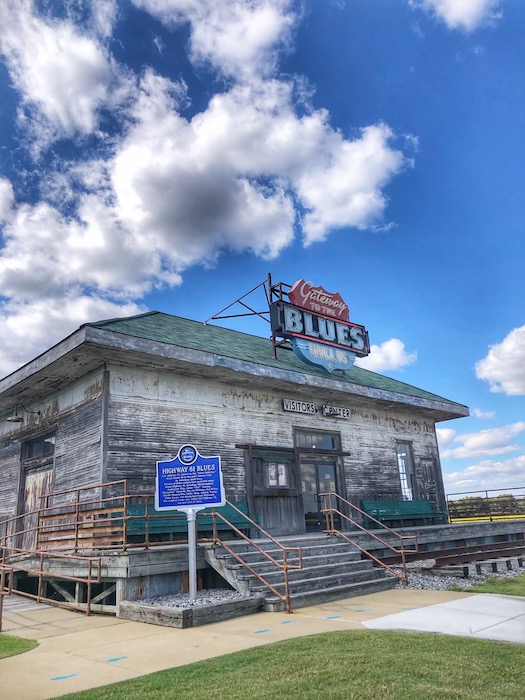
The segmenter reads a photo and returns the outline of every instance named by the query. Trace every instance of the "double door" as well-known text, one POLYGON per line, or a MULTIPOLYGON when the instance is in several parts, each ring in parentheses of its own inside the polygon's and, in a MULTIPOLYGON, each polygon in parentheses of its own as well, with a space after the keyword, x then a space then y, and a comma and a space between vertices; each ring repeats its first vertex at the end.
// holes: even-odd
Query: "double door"
POLYGON ((301 491, 304 514, 306 532, 312 532, 324 530, 325 524, 325 516, 321 511, 324 499, 319 494, 330 492, 337 492, 336 467, 335 462, 301 461, 300 467, 301 479, 301 491))

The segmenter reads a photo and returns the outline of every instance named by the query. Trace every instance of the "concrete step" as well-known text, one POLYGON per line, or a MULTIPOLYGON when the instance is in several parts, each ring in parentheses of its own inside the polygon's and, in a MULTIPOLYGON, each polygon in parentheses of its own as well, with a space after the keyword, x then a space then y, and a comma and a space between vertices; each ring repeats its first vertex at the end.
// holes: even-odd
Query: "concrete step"
MULTIPOLYGON (((275 539, 283 546, 288 547, 302 547, 315 546, 324 542, 337 541, 335 537, 322 533, 313 535, 293 536, 279 537, 275 539)), ((262 549, 274 549, 279 548, 274 541, 267 539, 262 538, 250 540, 262 549)), ((225 543, 232 548, 240 549, 244 548, 248 550, 252 550, 252 546, 245 540, 239 539, 233 540, 225 540, 225 543)))
MULTIPOLYGON (((300 593, 312 590, 319 590, 341 586, 359 582, 364 582, 378 578, 378 572, 375 570, 363 570, 349 573, 332 574, 328 576, 313 577, 289 581, 290 591, 294 594, 300 593)), ((266 598, 267 587, 261 582, 255 578, 249 582, 249 591, 255 593, 262 593, 266 598)), ((285 592, 284 577, 279 580, 271 581, 272 586, 281 593, 285 592)))
MULTIPOLYGON (((308 557, 302 557, 303 569, 312 567, 325 565, 330 566, 342 566, 348 564, 358 564, 363 561, 358 552, 352 552, 348 553, 343 553, 319 555, 308 557)), ((266 559, 262 560, 247 562, 253 568, 260 573, 276 571, 276 567, 274 563, 266 559)), ((239 562, 232 556, 228 555, 229 558, 224 558, 221 554, 217 557, 223 560, 228 568, 233 571, 245 569, 244 565, 239 562)), ((291 572, 297 569, 290 569, 291 572)), ((296 562, 288 562, 293 564, 296 562)))
MULTIPOLYGON (((360 558, 359 552, 348 543, 339 540, 335 540, 331 543, 324 543, 302 547, 302 555, 303 561, 307 557, 333 555, 345 555, 356 559, 360 558)), ((250 564, 260 561, 267 561, 267 557, 256 549, 252 548, 251 549, 232 547, 232 550, 250 564)), ((264 550, 266 553, 276 560, 282 562, 283 559, 282 550, 276 548, 264 550)), ((286 558, 289 563, 296 563, 298 560, 298 555, 291 551, 286 558)), ((220 557, 221 555, 232 556, 225 550, 221 550, 217 548, 220 557)))
MULTIPOLYGON (((334 543, 345 544, 346 540, 334 536, 324 535, 321 537, 306 539, 297 539, 279 540, 279 544, 269 540, 254 540, 252 541, 258 548, 266 551, 271 550, 277 550, 283 547, 292 549, 297 548, 308 549, 306 548, 321 546, 328 544, 329 546, 334 543)), ((233 541, 224 541, 231 549, 250 551, 253 549, 253 545, 244 540, 237 540, 233 541)))
MULTIPOLYGON (((339 600, 348 597, 364 595, 390 589, 396 584, 397 578, 388 576, 374 579, 369 581, 353 583, 321 589, 316 589, 295 594, 290 596, 291 608, 293 610, 307 606, 315 605, 334 600, 339 600)), ((264 595, 264 610, 270 612, 278 612, 286 610, 286 603, 276 596, 272 595, 264 595)))
MULTIPOLYGON (((292 608, 390 588, 396 583, 397 579, 391 575, 375 568, 369 559, 361 559, 361 554, 354 546, 340 538, 318 535, 281 539, 281 544, 288 547, 301 547, 303 568, 289 570, 289 580, 292 608)), ((286 606, 279 597, 274 594, 252 573, 224 549, 207 547, 206 560, 236 589, 245 594, 264 597, 266 609, 284 610, 286 606)), ((272 586, 278 592, 284 594, 285 588, 283 571, 279 569, 262 553, 245 542, 228 542, 229 547, 272 586)), ((282 564, 282 550, 269 540, 256 542, 269 555, 282 564)), ((293 564, 298 559, 291 554, 288 561, 293 564)))
MULTIPOLYGON (((314 566, 309 566, 298 569, 289 570, 288 574, 290 581, 296 581, 309 578, 319 578, 329 576, 335 574, 347 574, 356 572, 373 570, 373 564, 369 561, 360 560, 356 562, 339 562, 333 563, 321 562, 314 566)), ((254 569, 265 578, 268 582, 279 581, 283 579, 284 574, 283 570, 275 567, 271 569, 262 571, 258 568, 254 569)), ((240 580, 247 580, 256 579, 256 577, 241 565, 241 570, 238 570, 237 578, 240 580)))

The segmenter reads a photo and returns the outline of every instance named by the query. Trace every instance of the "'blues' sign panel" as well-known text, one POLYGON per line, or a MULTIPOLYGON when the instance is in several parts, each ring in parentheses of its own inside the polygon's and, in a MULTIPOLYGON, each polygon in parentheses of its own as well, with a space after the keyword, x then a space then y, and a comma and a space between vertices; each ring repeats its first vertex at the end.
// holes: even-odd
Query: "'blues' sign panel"
POLYGON ((174 459, 167 461, 157 461, 155 504, 156 510, 177 510, 198 509, 214 506, 221 506, 225 504, 225 497, 222 477, 220 456, 202 456, 194 445, 183 445, 174 459))

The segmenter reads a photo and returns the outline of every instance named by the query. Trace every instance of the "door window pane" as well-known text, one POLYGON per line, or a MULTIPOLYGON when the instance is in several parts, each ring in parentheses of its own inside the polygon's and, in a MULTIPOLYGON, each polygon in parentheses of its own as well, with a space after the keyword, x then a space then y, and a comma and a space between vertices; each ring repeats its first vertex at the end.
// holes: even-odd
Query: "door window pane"
POLYGON ((397 461, 401 485, 401 491, 403 500, 414 500, 414 473, 412 456, 410 443, 402 442, 396 444, 397 461))
POLYGON ((24 442, 22 445, 22 461, 53 455, 55 448, 55 434, 44 436, 24 442))
POLYGON ((296 431, 296 446, 309 449, 330 450, 337 450, 339 447, 339 433, 323 433, 300 431, 296 431))
POLYGON ((289 482, 288 479, 288 467, 287 463, 281 462, 267 462, 268 486, 271 487, 287 487, 289 482))

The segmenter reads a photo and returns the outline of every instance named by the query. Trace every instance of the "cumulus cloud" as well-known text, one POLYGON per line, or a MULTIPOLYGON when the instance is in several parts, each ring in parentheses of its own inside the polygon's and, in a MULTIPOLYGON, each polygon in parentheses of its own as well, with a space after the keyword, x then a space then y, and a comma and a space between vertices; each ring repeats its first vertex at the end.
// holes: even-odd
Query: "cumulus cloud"
POLYGON ((444 475, 445 488, 449 492, 458 489, 466 491, 472 491, 484 489, 497 489, 504 492, 506 488, 515 488, 525 481, 525 454, 502 461, 484 460, 459 471, 444 475))
MULTIPOLYGON (((60 20, 37 15, 32 0, 6 0, 0 4, 0 52, 5 58, 14 86, 22 96, 21 121, 34 130, 39 141, 44 142, 75 135, 92 133, 97 127, 100 107, 115 106, 124 99, 129 89, 127 81, 108 52, 94 37, 86 35, 68 19, 60 20)), ((113 3, 103 2, 97 8, 94 26, 105 32, 111 31, 113 3)))
POLYGON ((496 415, 494 411, 482 411, 482 410, 478 408, 474 408, 471 412, 474 417, 481 419, 491 419, 495 418, 495 414, 496 415))
POLYGON ((436 433, 439 447, 440 451, 444 450, 452 444, 458 433, 454 430, 449 428, 436 428, 436 433))
POLYGON ((268 76, 276 69, 278 55, 276 50, 285 48, 289 41, 296 17, 292 10, 293 0, 252 0, 248 2, 236 0, 133 0, 134 4, 159 18, 169 26, 181 23, 189 23, 191 27, 190 56, 195 63, 209 63, 225 75, 239 80, 261 75, 268 76))
MULTIPOLYGON (((84 159, 58 159, 54 168, 42 160, 39 197, 25 202, 8 180, 0 180, 0 218, 3 246, 0 250, 0 288, 4 303, 0 317, 0 335, 11 338, 13 324, 33 338, 14 353, 19 363, 50 339, 38 329, 47 307, 51 318, 61 298, 67 298, 70 309, 79 309, 78 323, 86 321, 88 314, 117 316, 119 303, 126 310, 152 289, 181 283, 181 275, 191 264, 213 264, 223 251, 248 251, 267 260, 277 257, 300 233, 305 246, 321 242, 335 229, 349 227, 363 230, 382 224, 387 201, 382 189, 396 174, 412 164, 402 149, 411 139, 400 142, 386 123, 367 125, 350 139, 332 127, 327 110, 308 107, 302 78, 274 78, 279 49, 286 49, 296 20, 288 0, 213 1, 209 0, 137 0, 136 4, 171 26, 189 22, 192 61, 206 62, 229 80, 199 112, 192 110, 186 82, 161 76, 151 68, 129 77, 117 63, 104 42, 110 35, 116 16, 115 0, 103 0, 91 8, 90 30, 75 15, 77 5, 70 4, 65 19, 37 13, 31 0, 7 0, 0 11, 2 49, 25 115, 37 126, 38 147, 62 139, 92 134, 97 145, 84 159), (109 136, 98 129, 105 109, 118 114, 118 132, 109 136), (35 318, 27 310, 33 305, 35 318)), ((373 348, 367 365, 372 369, 396 369, 415 361, 416 353, 407 353, 401 341, 394 339, 373 348)), ((0 372, 13 367, 5 354, 0 372)), ((56 328, 53 343, 64 327, 50 322, 56 328)))
POLYGON ((458 447, 443 450, 442 458, 467 458, 489 456, 495 456, 516 451, 520 447, 515 444, 511 444, 511 440, 525 431, 525 422, 517 422, 512 424, 498 428, 484 430, 474 433, 452 435, 453 431, 446 429, 438 429, 438 437, 440 448, 457 443, 463 443, 458 447))
MULTIPOLYGON (((0 287, 3 297, 21 299, 28 303, 43 299, 58 299, 63 295, 71 294, 72 289, 91 288, 102 294, 122 299, 141 296, 150 289, 155 280, 162 280, 163 274, 159 251, 153 248, 147 258, 144 253, 145 245, 139 247, 116 219, 113 211, 97 196, 86 194, 81 198, 77 218, 69 218, 47 203, 17 205, 11 200, 9 183, 4 180, 0 185, 0 193, 4 191, 4 221, 3 232, 5 243, 0 255, 0 287)), ((172 283, 180 282, 180 278, 170 279, 172 283)))
POLYGON ((514 329, 506 336, 502 342, 491 347, 486 357, 476 363, 475 369, 477 378, 488 381, 492 392, 499 392, 508 395, 525 395, 525 325, 514 329))
POLYGON ((411 364, 415 363, 417 359, 417 352, 410 353, 406 351, 404 343, 396 337, 384 342, 380 345, 372 345, 370 349, 370 353, 367 357, 356 359, 355 364, 368 370, 375 371, 395 370, 411 364))
POLYGON ((135 303, 117 304, 97 296, 83 295, 73 291, 70 295, 55 299, 46 299, 29 303, 13 301, 0 305, 0 323, 2 342, 0 346, 0 357, 1 377, 11 372, 29 359, 37 355, 74 331, 83 323, 104 318, 112 318, 140 313, 145 310, 135 303))
POLYGON ((451 29, 459 29, 470 33, 482 26, 493 23, 502 16, 499 10, 502 0, 407 0, 412 7, 421 8, 429 12, 442 21, 451 29))

